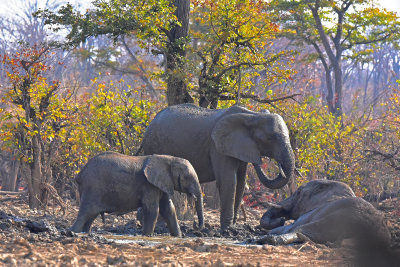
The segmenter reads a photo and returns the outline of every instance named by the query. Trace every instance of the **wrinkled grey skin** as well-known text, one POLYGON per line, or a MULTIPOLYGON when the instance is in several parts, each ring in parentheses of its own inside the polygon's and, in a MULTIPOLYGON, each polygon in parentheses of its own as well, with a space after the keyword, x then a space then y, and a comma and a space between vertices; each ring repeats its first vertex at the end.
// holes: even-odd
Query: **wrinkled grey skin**
POLYGON ((288 129, 281 116, 264 112, 260 113, 250 111, 244 108, 237 106, 221 110, 212 110, 198 107, 192 104, 184 104, 166 108, 157 114, 146 130, 142 145, 145 154, 166 154, 184 158, 190 161, 198 175, 200 183, 216 180, 220 196, 221 210, 220 222, 222 230, 235 223, 243 195, 246 169, 249 162, 253 164, 262 183, 266 186, 273 189, 281 188, 292 178, 294 167, 294 155, 290 143, 288 129), (281 172, 275 179, 269 180, 260 168, 261 159, 264 155, 276 160, 280 166, 281 172))
POLYGON ((196 198, 196 209, 200 227, 203 227, 203 202, 201 188, 195 171, 190 163, 185 159, 164 155, 136 156, 129 156, 113 152, 105 152, 91 158, 78 175, 76 180, 79 186, 80 200, 80 206, 78 216, 71 229, 75 232, 88 232, 93 221, 101 213, 109 213, 122 214, 133 211, 139 207, 143 207, 144 218, 143 233, 150 236, 153 232, 159 212, 166 221, 171 234, 175 236, 182 236, 177 219, 174 206, 170 198, 175 190, 186 193, 196 198))
POLYGON ((289 197, 278 203, 275 207, 268 210, 262 217, 260 221, 261 226, 266 229, 272 229, 283 225, 285 221, 291 219, 295 220, 304 214, 319 207, 324 206, 328 203, 342 198, 355 197, 353 190, 347 185, 341 182, 325 180, 314 180, 300 187, 289 197))
MULTIPOLYGON (((292 233, 299 233, 317 243, 339 243, 344 239, 348 238, 365 239, 370 239, 382 244, 389 244, 390 240, 390 233, 384 221, 383 215, 369 203, 361 198, 356 197, 350 187, 343 183, 334 181, 322 180, 314 180, 302 186, 290 197, 280 202, 277 206, 270 209, 264 214, 260 222, 261 226, 267 229, 272 229, 268 235, 284 235, 292 233), (296 220, 292 224, 284 225, 284 222, 290 219, 296 220)), ((290 240, 293 242, 299 240, 290 240)))

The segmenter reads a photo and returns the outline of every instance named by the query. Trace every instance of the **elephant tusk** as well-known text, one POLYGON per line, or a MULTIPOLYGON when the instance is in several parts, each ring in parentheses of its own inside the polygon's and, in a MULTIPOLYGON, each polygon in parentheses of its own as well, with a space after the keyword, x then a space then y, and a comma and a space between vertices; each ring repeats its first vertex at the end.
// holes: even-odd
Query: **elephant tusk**
POLYGON ((280 173, 285 180, 286 178, 286 176, 282 168, 281 164, 279 164, 279 169, 280 173))
MULTIPOLYGON (((279 168, 279 171, 283 178, 286 179, 286 176, 282 168, 282 166, 279 162, 278 164, 279 168)), ((263 158, 268 158, 266 157, 261 157, 261 162, 263 158)))

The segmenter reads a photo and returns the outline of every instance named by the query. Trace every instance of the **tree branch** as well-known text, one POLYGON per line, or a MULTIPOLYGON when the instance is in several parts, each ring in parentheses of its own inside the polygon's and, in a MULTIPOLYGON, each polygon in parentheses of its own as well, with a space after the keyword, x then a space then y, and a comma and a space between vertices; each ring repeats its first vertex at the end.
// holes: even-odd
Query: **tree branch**
POLYGON ((400 157, 398 157, 395 155, 399 153, 399 151, 396 151, 392 153, 387 153, 376 150, 365 150, 365 152, 369 153, 371 156, 372 159, 375 155, 376 156, 380 157, 380 160, 387 161, 390 166, 395 170, 400 171, 400 157))
MULTIPOLYGON (((256 95, 248 94, 250 93, 244 93, 246 94, 241 94, 241 98, 250 99, 260 103, 266 103, 270 104, 275 102, 282 101, 288 99, 295 99, 293 98, 300 95, 302 95, 298 93, 286 96, 280 97, 273 99, 263 99, 256 95)), ((219 98, 221 100, 236 100, 236 96, 220 95, 219 98)))
MULTIPOLYGON (((143 66, 132 52, 127 44, 124 36, 122 36, 121 39, 123 45, 131 58, 138 66, 142 73, 146 73, 146 71, 143 66)), ((141 74, 139 74, 140 79, 144 82, 151 93, 154 97, 157 95, 155 90, 151 83, 145 75, 141 74)))

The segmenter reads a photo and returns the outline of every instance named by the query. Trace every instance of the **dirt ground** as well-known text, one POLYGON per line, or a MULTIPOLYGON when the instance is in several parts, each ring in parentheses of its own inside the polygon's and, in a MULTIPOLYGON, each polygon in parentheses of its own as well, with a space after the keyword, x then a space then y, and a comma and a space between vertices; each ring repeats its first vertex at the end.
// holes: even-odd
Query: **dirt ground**
MULTIPOLYGON (((140 233, 140 224, 136 219, 135 213, 122 216, 106 215, 106 221, 104 225, 99 215, 93 225, 91 234, 72 234, 68 229, 76 217, 78 207, 69 203, 65 216, 57 207, 46 212, 29 210, 25 200, 21 197, 9 195, 0 195, 0 265, 11 266, 132 266, 354 266, 354 255, 351 244, 344 244, 340 247, 334 248, 310 242, 285 246, 259 245, 254 241, 266 232, 258 228, 258 223, 263 211, 247 208, 247 222, 240 221, 236 227, 224 232, 219 231, 219 211, 206 209, 205 215, 206 227, 200 231, 192 229, 193 222, 188 221, 180 222, 184 238, 173 238, 168 235, 167 230, 161 223, 156 229, 156 234, 152 237, 143 237, 140 233)), ((378 203, 377 207, 384 212, 392 234, 392 249, 400 249, 400 200, 396 198, 378 203)))

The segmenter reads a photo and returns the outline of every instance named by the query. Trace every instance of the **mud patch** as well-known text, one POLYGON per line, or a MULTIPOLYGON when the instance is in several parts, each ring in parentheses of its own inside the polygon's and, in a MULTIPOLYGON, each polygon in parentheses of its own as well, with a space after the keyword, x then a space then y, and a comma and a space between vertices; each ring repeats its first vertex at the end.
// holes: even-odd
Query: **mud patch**
MULTIPOLYGON (((166 226, 162 224, 157 225, 154 237, 142 237, 140 224, 133 213, 122 216, 107 215, 105 225, 99 218, 94 221, 92 234, 75 234, 68 230, 76 217, 78 207, 70 203, 66 215, 62 216, 57 207, 46 214, 29 210, 25 202, 17 199, 0 207, 0 265, 11 266, 47 266, 107 266, 111 265, 148 266, 177 266, 181 265, 188 266, 350 266, 354 261, 354 257, 348 245, 339 248, 331 248, 310 242, 288 246, 256 245, 250 245, 253 238, 263 236, 266 232, 258 227, 258 223, 263 211, 248 209, 247 222, 240 221, 236 226, 220 232, 219 225, 219 211, 205 209, 205 215, 206 223, 204 229, 194 229, 192 221, 184 221, 180 223, 184 238, 171 237, 166 226)), ((400 248, 400 201, 396 199, 380 203, 379 208, 385 213, 392 235, 392 247, 400 248)))

